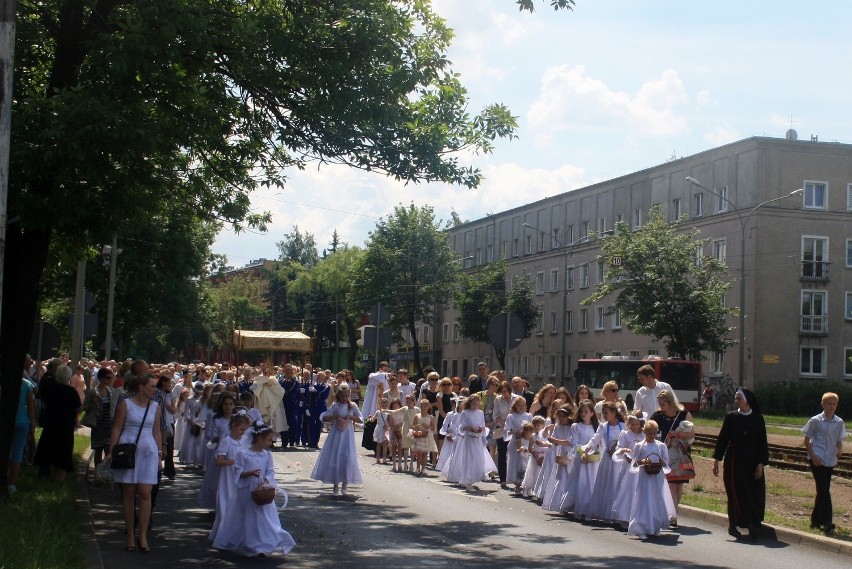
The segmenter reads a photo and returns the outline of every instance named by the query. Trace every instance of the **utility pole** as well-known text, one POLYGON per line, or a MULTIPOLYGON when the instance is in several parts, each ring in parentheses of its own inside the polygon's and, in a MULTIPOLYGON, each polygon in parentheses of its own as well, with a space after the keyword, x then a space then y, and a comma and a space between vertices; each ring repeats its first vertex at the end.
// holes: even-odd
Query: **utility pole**
POLYGON ((0 307, 2 307, 2 288, 4 273, 3 269, 5 260, 5 241, 7 221, 7 201, 9 174, 11 116, 14 58, 15 23, 16 5, 15 0, 0 0, 0 307))

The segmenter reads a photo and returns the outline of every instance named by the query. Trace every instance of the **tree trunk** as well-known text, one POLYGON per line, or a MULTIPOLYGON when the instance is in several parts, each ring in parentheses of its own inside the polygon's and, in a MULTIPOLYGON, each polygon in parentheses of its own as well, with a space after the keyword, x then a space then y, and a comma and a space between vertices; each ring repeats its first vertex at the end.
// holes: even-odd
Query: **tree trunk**
POLYGON ((416 326, 413 317, 409 321, 409 329, 412 339, 412 350, 413 358, 418 377, 423 377, 423 368, 420 356, 420 347, 417 335, 416 326))
POLYGON ((344 323, 347 336, 349 340, 349 344, 347 350, 347 357, 348 369, 354 371, 358 348, 356 338, 357 329, 356 329, 354 320, 350 317, 344 317, 344 323))
POLYGON ((8 500, 8 465, 21 385, 24 358, 29 348, 36 313, 41 277, 47 260, 51 233, 50 229, 22 232, 20 222, 7 228, 4 269, 2 317, 0 316, 0 401, 0 492, 0 496, 8 500))

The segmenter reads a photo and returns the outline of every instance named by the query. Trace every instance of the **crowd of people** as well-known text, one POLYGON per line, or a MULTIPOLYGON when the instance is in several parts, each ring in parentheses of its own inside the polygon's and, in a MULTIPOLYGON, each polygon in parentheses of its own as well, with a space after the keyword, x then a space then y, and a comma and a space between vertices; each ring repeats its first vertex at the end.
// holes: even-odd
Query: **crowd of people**
MULTIPOLYGON (((14 486, 23 457, 30 455, 43 473, 59 480, 72 469, 71 452, 77 420, 90 427, 96 470, 110 469, 121 490, 128 551, 150 552, 147 535, 162 477, 175 478, 175 461, 189 469, 203 470, 197 503, 216 512, 210 537, 213 547, 253 556, 290 551, 296 542, 281 526, 274 503, 258 504, 254 494, 277 487, 269 448, 278 443, 284 450, 319 449, 322 433, 327 433, 310 477, 332 487, 333 496, 348 494, 350 485, 362 483, 354 425, 363 424, 362 446, 372 452, 377 463, 390 465, 392 472, 437 477, 479 493, 482 481, 494 480, 503 488, 539 503, 544 510, 569 513, 577 520, 606 522, 627 530, 627 534, 645 538, 677 524, 677 510, 684 486, 696 475, 690 452, 694 429, 691 416, 678 401, 672 387, 656 379, 651 366, 640 367, 633 409, 627 410, 615 382, 607 382, 598 394, 580 385, 572 396, 567 389, 548 384, 533 393, 524 379, 490 371, 483 362, 467 380, 445 377, 430 369, 415 383, 405 369, 393 372, 385 361, 367 378, 366 392, 350 370, 322 370, 288 364, 269 370, 248 366, 150 365, 142 361, 77 366, 76 373, 60 357, 37 366, 27 359, 11 460, 10 483, 14 486), (37 447, 32 438, 37 414, 43 431, 37 447), (121 463, 129 446, 136 461, 129 467, 121 463)), ((765 424, 753 392, 741 388, 734 397, 738 408, 725 416, 714 454, 714 475, 722 462, 728 502, 729 533, 737 538, 746 527, 752 540, 759 535, 765 511, 765 465, 769 462, 765 424)), ((834 415, 838 396, 826 393, 823 409, 803 430, 818 490, 811 523, 829 533, 833 530, 830 491, 831 471, 842 452, 843 422, 834 415)))

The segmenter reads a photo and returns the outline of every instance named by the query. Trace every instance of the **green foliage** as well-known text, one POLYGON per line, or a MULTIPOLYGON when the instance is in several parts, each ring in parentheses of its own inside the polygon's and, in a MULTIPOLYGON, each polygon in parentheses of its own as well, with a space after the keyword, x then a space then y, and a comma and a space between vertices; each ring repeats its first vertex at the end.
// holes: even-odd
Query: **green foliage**
POLYGON ((290 261, 298 264, 307 269, 311 268, 319 261, 319 257, 314 236, 312 233, 306 232, 302 234, 299 229, 298 225, 294 225, 292 232, 284 235, 284 239, 276 244, 279 250, 279 259, 283 261, 290 261))
POLYGON ((697 239, 698 229, 682 233, 678 223, 670 224, 656 207, 650 212, 648 222, 633 233, 625 224, 618 224, 614 235, 603 241, 601 259, 607 263, 605 282, 598 284, 594 293, 582 302, 588 305, 616 296, 609 312, 620 310, 625 324, 632 332, 663 340, 670 355, 692 359, 702 359, 704 351, 724 352, 734 342, 728 337, 733 329, 725 325, 725 317, 737 311, 722 305, 722 299, 732 284, 727 279, 727 266, 712 257, 696 254, 708 241, 697 239), (613 257, 621 257, 621 265, 612 264, 613 257))
POLYGON ((391 315, 386 326, 394 330, 408 329, 411 334, 415 362, 418 372, 423 372, 419 357, 419 345, 424 340, 417 335, 416 323, 433 324, 435 306, 449 302, 454 285, 457 281, 460 268, 430 205, 418 207, 413 204, 407 207, 398 205, 387 219, 381 219, 370 235, 364 254, 359 261, 354 274, 354 291, 349 296, 354 310, 366 311, 379 301, 391 315))
POLYGON ((820 404, 822 396, 825 392, 833 392, 838 394, 840 399, 836 414, 845 420, 852 420, 852 384, 829 381, 805 380, 792 383, 773 383, 760 385, 755 388, 755 393, 764 414, 792 415, 804 417, 811 417, 821 412, 820 404))
POLYGON ((266 314, 266 309, 263 299, 265 291, 263 281, 255 275, 246 273, 233 276, 212 287, 209 292, 214 315, 210 324, 214 334, 215 342, 221 344, 230 344, 233 328, 240 328, 253 329, 257 328, 258 320, 266 314))
MULTIPOLYGON (((550 4, 555 11, 562 9, 572 10, 575 4, 575 0, 550 0, 550 4)), ((516 0, 516 3, 519 7, 519 11, 524 11, 535 12, 535 0, 516 0)))
MULTIPOLYGON (((459 331, 462 336, 478 342, 489 342, 488 325, 495 316, 510 310, 523 321, 525 330, 525 337, 530 337, 542 309, 535 299, 534 291, 528 278, 515 276, 512 280, 512 285, 507 293, 506 286, 507 265, 503 259, 480 267, 470 273, 463 273, 459 279, 459 285, 454 295, 454 304, 458 311, 459 331)), ((505 370, 505 351, 495 347, 495 354, 505 370)))

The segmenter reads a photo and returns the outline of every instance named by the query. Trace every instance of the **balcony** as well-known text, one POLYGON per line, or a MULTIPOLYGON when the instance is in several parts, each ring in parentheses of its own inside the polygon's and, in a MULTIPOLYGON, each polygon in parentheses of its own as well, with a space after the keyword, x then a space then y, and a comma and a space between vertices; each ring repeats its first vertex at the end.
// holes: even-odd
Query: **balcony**
POLYGON ((823 336, 828 334, 828 316, 801 316, 800 329, 800 334, 805 335, 810 335, 823 336))
POLYGON ((806 261, 802 261, 801 281, 820 282, 825 282, 829 281, 829 263, 824 261, 806 261))

